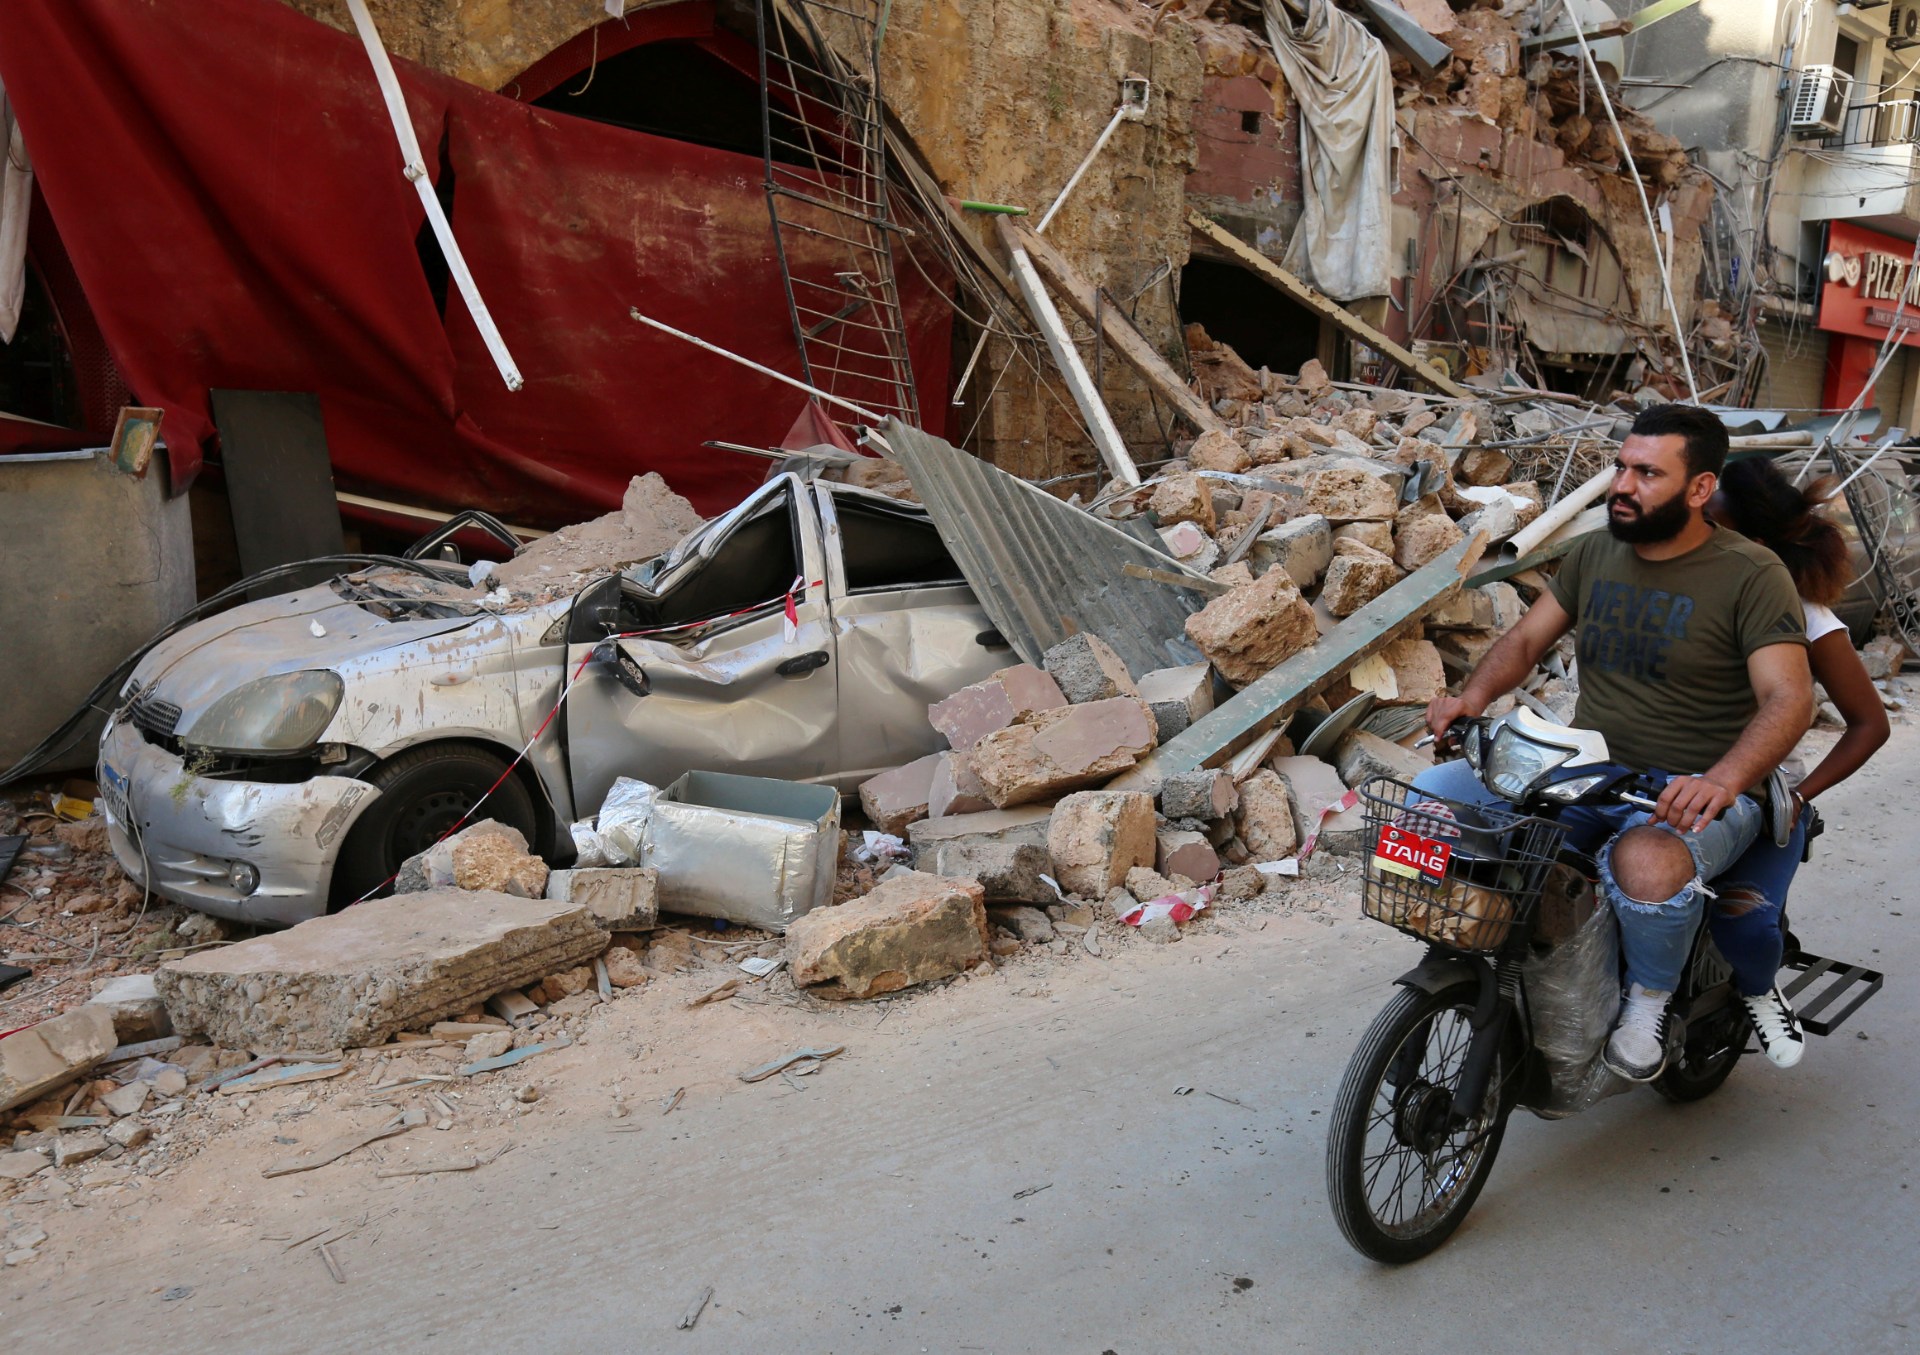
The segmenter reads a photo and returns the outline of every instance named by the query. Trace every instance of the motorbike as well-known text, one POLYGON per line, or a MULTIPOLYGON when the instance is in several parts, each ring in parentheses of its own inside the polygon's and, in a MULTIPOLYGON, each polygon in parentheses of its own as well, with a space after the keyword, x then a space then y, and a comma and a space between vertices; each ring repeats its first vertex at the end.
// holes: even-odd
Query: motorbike
MULTIPOLYGON (((1425 942, 1426 951, 1364 1033, 1346 1069, 1329 1124, 1326 1165, 1331 1210, 1348 1243, 1373 1260, 1401 1264, 1427 1256, 1453 1235, 1486 1184, 1514 1108, 1561 1119, 1635 1085, 1614 1076, 1599 1059, 1623 985, 1616 924, 1601 896, 1593 857, 1569 846, 1562 810, 1621 803, 1652 810, 1665 779, 1610 762, 1602 734, 1550 723, 1522 707, 1496 719, 1461 720, 1448 731, 1486 795, 1483 801, 1442 797, 1384 776, 1361 787, 1368 855, 1363 878, 1363 913, 1425 942)), ((1748 1047, 1749 1019, 1703 917, 1669 1012, 1666 1065, 1651 1086, 1672 1102, 1700 1101, 1722 1086, 1748 1047)), ((1789 932, 1782 987, 1808 1034, 1828 1035, 1881 989, 1883 974, 1806 953, 1789 932)))

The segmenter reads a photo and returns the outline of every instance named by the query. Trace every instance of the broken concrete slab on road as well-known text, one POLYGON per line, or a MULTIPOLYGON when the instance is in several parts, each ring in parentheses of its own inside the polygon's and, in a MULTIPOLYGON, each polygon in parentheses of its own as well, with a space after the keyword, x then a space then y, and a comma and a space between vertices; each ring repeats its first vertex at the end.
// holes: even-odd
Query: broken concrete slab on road
POLYGON ((274 933, 170 962, 156 972, 156 985, 177 1031, 204 1035, 227 1047, 258 1050, 335 1049, 378 1044, 391 1036, 475 1008, 503 989, 520 987, 581 964, 605 950, 611 938, 590 911, 581 905, 488 892, 436 890, 372 901, 274 933))

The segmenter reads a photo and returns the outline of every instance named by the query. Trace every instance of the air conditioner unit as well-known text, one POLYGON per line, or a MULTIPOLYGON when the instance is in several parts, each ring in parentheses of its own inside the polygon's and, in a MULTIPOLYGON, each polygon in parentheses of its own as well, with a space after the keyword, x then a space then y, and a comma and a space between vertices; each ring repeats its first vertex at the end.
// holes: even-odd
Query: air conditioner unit
POLYGON ((1901 50, 1920 43, 1920 5, 1905 3, 1891 6, 1889 12, 1889 26, 1888 30, 1889 46, 1890 50, 1901 50))
POLYGON ((1852 77, 1830 65, 1808 65, 1800 71, 1794 93, 1789 126, 1799 136, 1831 136, 1841 132, 1851 93, 1852 77))

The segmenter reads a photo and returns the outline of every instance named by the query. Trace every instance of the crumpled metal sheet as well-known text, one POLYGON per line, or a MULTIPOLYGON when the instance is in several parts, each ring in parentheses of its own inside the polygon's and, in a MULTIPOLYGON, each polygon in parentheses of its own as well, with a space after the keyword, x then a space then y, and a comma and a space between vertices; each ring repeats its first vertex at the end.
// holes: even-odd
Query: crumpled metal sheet
POLYGON ((914 487, 989 618, 1024 661, 1038 665, 1046 649, 1078 633, 1092 632, 1108 643, 1137 677, 1156 669, 1198 662, 1204 657, 1184 636, 1185 621, 1207 601, 1198 591, 1130 577, 1122 569, 1130 562, 1168 573, 1191 574, 1168 555, 1029 484, 922 431, 890 418, 880 430, 891 455, 905 467, 914 487))

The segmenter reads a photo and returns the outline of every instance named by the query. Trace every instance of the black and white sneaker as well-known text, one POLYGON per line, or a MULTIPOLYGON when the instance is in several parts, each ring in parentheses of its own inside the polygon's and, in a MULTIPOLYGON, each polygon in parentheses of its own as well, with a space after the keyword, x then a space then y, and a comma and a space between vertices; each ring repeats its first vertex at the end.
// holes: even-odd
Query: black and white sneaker
POLYGON ((1805 1043, 1802 1029, 1793 1010, 1776 986, 1768 992, 1757 996, 1741 996, 1765 1056, 1776 1066, 1787 1068, 1798 1064, 1804 1052, 1805 1043))

